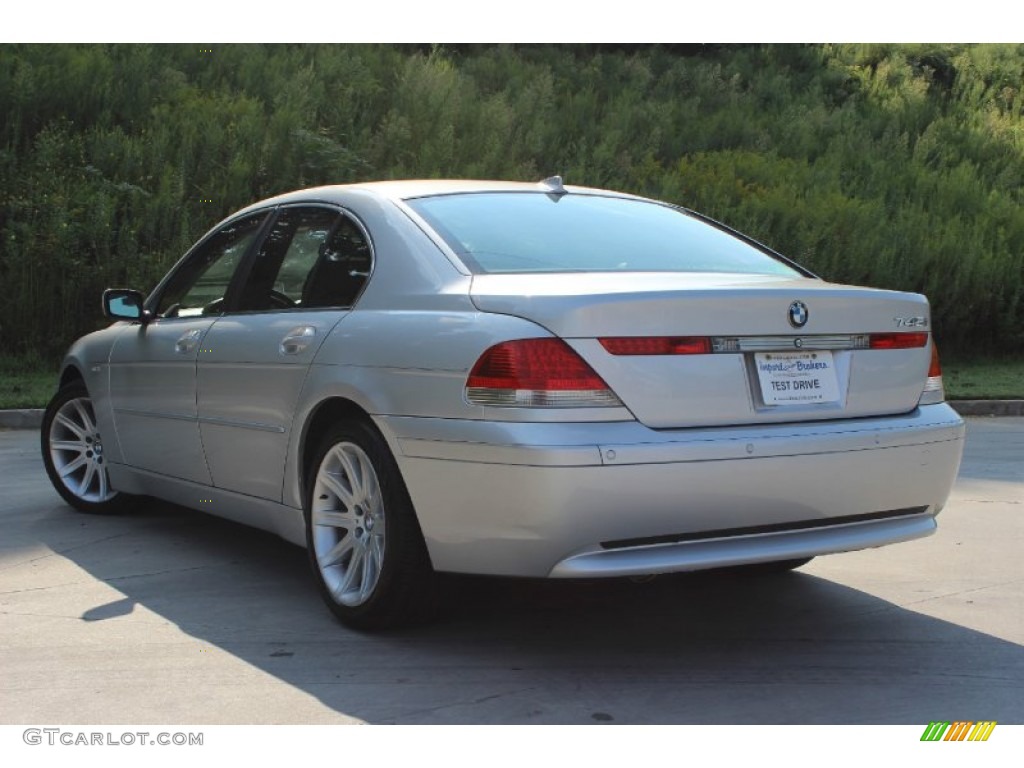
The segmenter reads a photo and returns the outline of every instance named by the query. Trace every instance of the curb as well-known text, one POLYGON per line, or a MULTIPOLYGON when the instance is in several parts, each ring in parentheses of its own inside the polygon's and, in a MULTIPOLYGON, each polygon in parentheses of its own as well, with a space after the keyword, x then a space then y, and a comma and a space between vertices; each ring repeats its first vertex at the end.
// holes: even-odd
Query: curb
MULTIPOLYGON (((990 416, 994 417, 1009 416, 1024 416, 1024 400, 954 400, 947 402, 962 416, 990 416)), ((41 426, 44 409, 16 409, 14 410, 0 410, 0 429, 37 429, 41 426)))
POLYGON ((1024 416, 1024 400, 956 400, 948 402, 961 416, 1024 416))
POLYGON ((9 429, 38 429, 41 425, 44 412, 44 409, 16 409, 12 410, 0 410, 0 428, 9 429))

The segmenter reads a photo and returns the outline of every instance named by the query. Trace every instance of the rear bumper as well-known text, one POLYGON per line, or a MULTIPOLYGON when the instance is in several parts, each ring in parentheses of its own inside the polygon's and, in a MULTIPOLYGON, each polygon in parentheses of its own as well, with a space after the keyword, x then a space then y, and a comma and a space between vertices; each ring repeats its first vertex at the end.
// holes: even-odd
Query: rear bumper
POLYGON ((801 557, 884 545, 930 535, 955 478, 963 447, 964 421, 943 403, 900 416, 786 425, 655 431, 634 422, 552 424, 382 417, 377 421, 391 442, 420 520, 435 568, 446 571, 500 575, 567 577, 615 576, 699 569, 801 557))
POLYGON ((586 577, 620 575, 637 575, 661 572, 692 570, 795 559, 880 546, 928 536, 936 530, 935 515, 926 508, 893 511, 891 519, 867 520, 807 529, 782 530, 769 532, 731 534, 727 532, 707 540, 688 540, 675 543, 637 544, 627 547, 595 550, 570 556, 557 564, 549 574, 553 577, 586 577))

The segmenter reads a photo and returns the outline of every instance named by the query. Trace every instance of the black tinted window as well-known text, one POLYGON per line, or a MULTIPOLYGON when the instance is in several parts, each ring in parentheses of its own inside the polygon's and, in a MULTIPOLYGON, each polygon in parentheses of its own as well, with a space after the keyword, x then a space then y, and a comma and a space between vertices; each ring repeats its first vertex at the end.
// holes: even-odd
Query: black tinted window
POLYGON ((344 307, 353 304, 369 273, 371 261, 370 248, 360 229, 347 217, 332 209, 311 206, 291 208, 281 211, 256 255, 251 272, 246 282, 238 308, 245 311, 297 308, 344 307))
POLYGON ((162 292, 156 314, 167 317, 217 314, 223 311, 223 300, 236 269, 255 238, 266 215, 259 213, 230 223, 218 231, 203 243, 173 275, 162 292))
POLYGON ((543 193, 482 193, 423 197, 406 202, 428 222, 473 271, 483 273, 523 272, 626 271, 718 272, 799 275, 797 271, 737 237, 671 207, 651 202, 578 194, 556 196, 543 193))
POLYGON ((358 296, 372 269, 372 258, 371 249, 361 229, 349 218, 343 216, 327 242, 321 249, 320 256, 305 282, 301 302, 303 307, 340 306, 350 306, 358 296))

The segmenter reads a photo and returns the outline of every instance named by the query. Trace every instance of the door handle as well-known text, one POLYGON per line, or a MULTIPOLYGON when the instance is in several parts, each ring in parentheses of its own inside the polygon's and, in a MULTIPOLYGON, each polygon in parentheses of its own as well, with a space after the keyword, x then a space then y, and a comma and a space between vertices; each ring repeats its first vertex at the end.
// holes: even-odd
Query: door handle
POLYGON ((282 355, 295 355, 300 353, 306 349, 313 340, 316 334, 316 330, 315 326, 306 325, 292 328, 283 339, 280 345, 279 350, 282 355))
POLYGON ((187 354, 193 351, 198 343, 202 336, 202 329, 192 329, 185 332, 175 343, 175 352, 181 354, 187 354))

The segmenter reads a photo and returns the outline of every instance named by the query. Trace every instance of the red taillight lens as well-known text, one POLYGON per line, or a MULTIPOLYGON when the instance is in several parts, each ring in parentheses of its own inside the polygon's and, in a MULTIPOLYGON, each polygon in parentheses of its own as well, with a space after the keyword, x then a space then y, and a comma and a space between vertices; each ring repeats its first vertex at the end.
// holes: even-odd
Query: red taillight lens
POLYGON ((507 389, 561 390, 582 390, 607 389, 605 382, 563 340, 551 338, 547 339, 532 339, 501 343, 487 350, 477 362, 470 374, 467 386, 507 389))
POLYGON ((933 341, 931 347, 931 358, 927 376, 919 402, 922 405, 941 403, 945 400, 944 388, 940 361, 937 346, 933 341))
POLYGON ((706 337, 611 337, 599 339, 600 344, 612 355, 679 355, 708 354, 712 352, 712 346, 711 339, 706 337))
POLYGON ((527 407, 578 407, 617 406, 621 403, 600 376, 564 341, 554 338, 518 340, 500 343, 486 350, 471 370, 466 385, 467 398, 471 403, 483 405, 507 405, 527 407))
POLYGON ((928 375, 929 378, 940 377, 942 376, 942 371, 937 346, 933 342, 932 349, 931 360, 928 375))
POLYGON ((929 334, 925 332, 911 332, 907 333, 878 333, 870 334, 870 349, 897 349, 920 348, 927 345, 929 334))

